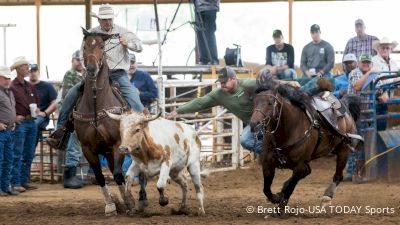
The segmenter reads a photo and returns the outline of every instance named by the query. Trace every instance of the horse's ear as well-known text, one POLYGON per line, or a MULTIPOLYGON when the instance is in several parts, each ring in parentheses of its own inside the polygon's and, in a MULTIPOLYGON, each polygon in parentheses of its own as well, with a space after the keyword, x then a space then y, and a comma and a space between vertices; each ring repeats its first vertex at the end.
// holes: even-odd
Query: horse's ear
POLYGON ((87 36, 91 33, 85 29, 86 28, 81 27, 84 37, 85 37, 87 36))
POLYGON ((122 117, 122 115, 118 115, 116 114, 110 113, 106 111, 106 113, 111 119, 115 120, 120 121, 122 117))

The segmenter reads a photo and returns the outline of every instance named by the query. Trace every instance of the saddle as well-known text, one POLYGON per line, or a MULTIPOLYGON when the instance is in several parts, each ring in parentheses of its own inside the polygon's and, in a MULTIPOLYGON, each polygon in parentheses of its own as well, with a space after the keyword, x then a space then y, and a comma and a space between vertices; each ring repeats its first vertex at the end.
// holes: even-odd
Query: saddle
POLYGON ((346 113, 346 109, 344 105, 334 96, 329 92, 326 91, 319 95, 313 96, 312 106, 313 106, 316 111, 318 111, 318 112, 331 127, 340 134, 343 135, 339 130, 338 125, 338 120, 343 117, 346 113))

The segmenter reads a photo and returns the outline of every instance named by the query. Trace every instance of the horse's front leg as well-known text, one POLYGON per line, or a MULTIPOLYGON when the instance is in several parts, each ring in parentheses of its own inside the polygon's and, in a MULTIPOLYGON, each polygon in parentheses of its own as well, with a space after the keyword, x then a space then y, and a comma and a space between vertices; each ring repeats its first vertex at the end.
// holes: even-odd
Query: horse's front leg
POLYGON ((339 184, 343 179, 343 171, 346 165, 348 154, 348 148, 342 143, 337 146, 335 150, 337 153, 336 171, 333 177, 333 181, 330 184, 325 191, 324 196, 323 196, 321 201, 321 205, 325 207, 331 205, 331 202, 337 187, 339 184))
POLYGON ((276 203, 280 202, 275 199, 273 194, 271 190, 271 186, 274 178, 275 172, 275 164, 272 155, 271 155, 267 152, 265 156, 262 164, 263 170, 264 183, 263 192, 269 201, 275 204, 276 203))
POLYGON ((82 150, 94 173, 97 182, 101 188, 101 191, 103 195, 105 203, 105 215, 108 216, 117 215, 116 205, 112 199, 111 194, 108 189, 108 188, 105 183, 105 179, 103 174, 102 173, 100 161, 98 155, 93 153, 90 149, 89 147, 83 146, 82 145, 82 150))
POLYGON ((159 200, 159 204, 162 206, 164 206, 168 205, 169 202, 168 197, 165 196, 164 193, 166 186, 168 178, 169 178, 170 168, 167 162, 163 161, 165 162, 162 162, 160 171, 159 178, 157 184, 157 188, 159 192, 160 196, 159 200))
POLYGON ((114 157, 108 157, 109 167, 110 169, 113 168, 112 171, 115 182, 117 183, 120 194, 124 202, 126 209, 126 213, 129 215, 133 215, 135 212, 135 202, 131 192, 128 192, 126 187, 125 180, 123 175, 122 166, 124 159, 124 155, 120 154, 118 150, 114 150, 112 156, 114 157), (109 163, 112 162, 114 163, 109 163))

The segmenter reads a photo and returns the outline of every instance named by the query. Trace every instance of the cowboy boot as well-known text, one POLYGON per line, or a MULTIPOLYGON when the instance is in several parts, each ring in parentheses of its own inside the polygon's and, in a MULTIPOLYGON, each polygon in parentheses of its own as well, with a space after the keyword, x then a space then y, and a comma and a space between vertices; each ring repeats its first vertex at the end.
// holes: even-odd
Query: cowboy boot
POLYGON ((74 130, 74 128, 72 120, 68 120, 63 127, 57 129, 52 133, 51 133, 49 137, 45 139, 48 145, 55 149, 64 150, 66 149, 68 141, 70 135, 74 130))
POLYGON ((76 176, 76 167, 74 166, 70 167, 65 167, 64 170, 64 180, 63 182, 64 188, 77 189, 82 187, 83 185, 83 183, 81 179, 78 179, 80 178, 76 176))

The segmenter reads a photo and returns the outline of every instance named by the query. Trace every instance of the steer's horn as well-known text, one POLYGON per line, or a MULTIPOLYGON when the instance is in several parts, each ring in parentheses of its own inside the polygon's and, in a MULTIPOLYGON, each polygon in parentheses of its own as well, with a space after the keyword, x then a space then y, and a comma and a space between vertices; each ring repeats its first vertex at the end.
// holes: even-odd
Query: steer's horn
POLYGON ((161 116, 162 111, 160 110, 158 110, 158 114, 154 116, 144 120, 146 121, 144 122, 149 122, 155 120, 161 116))
POLYGON ((121 120, 122 116, 123 115, 119 115, 115 114, 105 111, 109 118, 110 117, 112 119, 119 121, 121 120))

